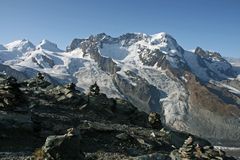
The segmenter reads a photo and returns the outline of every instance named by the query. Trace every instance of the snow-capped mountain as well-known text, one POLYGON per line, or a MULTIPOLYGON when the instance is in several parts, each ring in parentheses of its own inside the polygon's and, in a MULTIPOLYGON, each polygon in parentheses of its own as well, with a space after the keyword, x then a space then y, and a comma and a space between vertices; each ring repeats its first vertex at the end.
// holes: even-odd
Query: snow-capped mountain
POLYGON ((118 97, 127 99, 141 110, 146 112, 155 111, 159 112, 163 121, 167 126, 177 130, 184 131, 206 138, 215 143, 220 142, 224 144, 234 144, 240 146, 240 118, 240 94, 239 79, 236 78, 237 74, 231 64, 227 61, 218 53, 206 51, 198 47, 192 52, 183 49, 171 35, 162 32, 154 35, 150 35, 139 33, 128 33, 116 38, 110 36, 103 33, 84 39, 74 39, 64 52, 58 49, 56 44, 44 40, 34 48, 29 41, 27 47, 23 47, 22 42, 17 44, 11 43, 5 46, 0 52, 1 63, 7 65, 29 77, 33 76, 38 72, 43 72, 59 83, 65 83, 74 82, 83 91, 88 92, 88 87, 96 81, 100 87, 101 92, 105 93, 110 97, 118 97))
POLYGON ((29 41, 25 39, 21 40, 19 40, 6 44, 5 47, 6 48, 10 51, 15 51, 24 52, 33 51, 35 48, 35 46, 29 41))
POLYGON ((49 41, 45 39, 41 41, 40 44, 36 47, 39 51, 40 49, 49 51, 54 52, 61 52, 63 51, 59 49, 56 44, 49 41))

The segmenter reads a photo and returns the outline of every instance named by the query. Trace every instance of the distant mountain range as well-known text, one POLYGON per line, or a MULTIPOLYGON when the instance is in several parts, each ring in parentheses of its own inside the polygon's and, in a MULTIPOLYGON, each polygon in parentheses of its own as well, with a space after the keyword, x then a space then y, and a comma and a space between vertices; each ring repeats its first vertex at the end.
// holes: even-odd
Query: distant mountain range
POLYGON ((47 40, 43 40, 40 44, 36 46, 28 40, 20 40, 4 45, 0 45, 0 73, 14 76, 21 81, 34 76, 39 72, 44 72, 48 80, 56 84, 74 82, 81 91, 88 92, 88 87, 96 81, 100 88, 102 93, 106 93, 108 97, 116 97, 123 98, 128 100, 141 110, 146 112, 155 111, 160 113, 161 118, 165 125, 173 129, 188 132, 207 139, 214 143, 219 145, 240 146, 240 75, 240 59, 226 58, 222 57, 219 53, 207 51, 199 47, 192 51, 188 51, 182 48, 172 36, 163 32, 154 35, 150 35, 139 33, 128 33, 116 38, 110 36, 103 33, 84 39, 74 39, 65 51, 60 50, 57 45, 47 40))

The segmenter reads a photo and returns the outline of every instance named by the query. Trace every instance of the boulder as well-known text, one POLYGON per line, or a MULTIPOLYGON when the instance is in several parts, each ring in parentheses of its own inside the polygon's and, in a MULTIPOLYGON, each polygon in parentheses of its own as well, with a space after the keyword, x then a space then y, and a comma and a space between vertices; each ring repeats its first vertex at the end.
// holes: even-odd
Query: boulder
POLYGON ((85 158, 84 154, 81 150, 80 145, 80 140, 81 138, 79 132, 72 128, 71 128, 69 129, 68 129, 66 134, 64 135, 55 135, 47 137, 46 141, 43 147, 41 148, 42 152, 41 157, 34 157, 36 158, 50 160, 54 159, 55 160, 81 160, 85 158))

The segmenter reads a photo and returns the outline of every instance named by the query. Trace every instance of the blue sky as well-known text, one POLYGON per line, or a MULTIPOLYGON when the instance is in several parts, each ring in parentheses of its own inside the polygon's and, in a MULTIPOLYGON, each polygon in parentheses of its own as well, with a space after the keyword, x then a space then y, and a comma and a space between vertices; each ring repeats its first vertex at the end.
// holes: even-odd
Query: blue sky
POLYGON ((92 34, 104 32, 113 36, 118 36, 127 32, 143 32, 148 34, 152 34, 164 31, 172 35, 184 49, 193 49, 198 46, 208 50, 212 50, 220 52, 224 56, 240 57, 240 0, 0 0, 0 44, 4 44, 17 39, 28 39, 34 43, 38 43, 43 39, 47 39, 56 43, 63 49, 71 42, 73 38, 85 38, 92 34))

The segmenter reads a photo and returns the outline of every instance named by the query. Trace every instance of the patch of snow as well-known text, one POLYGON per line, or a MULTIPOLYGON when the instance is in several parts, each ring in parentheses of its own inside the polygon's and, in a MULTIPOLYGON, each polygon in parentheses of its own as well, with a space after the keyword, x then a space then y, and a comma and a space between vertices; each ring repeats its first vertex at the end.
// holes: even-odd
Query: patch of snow
POLYGON ((123 60, 129 53, 127 49, 120 44, 118 43, 114 43, 116 44, 103 44, 102 49, 101 47, 99 51, 100 53, 100 54, 107 57, 111 57, 112 59, 119 60, 123 60))
POLYGON ((186 83, 189 81, 183 76, 179 77, 186 83))

